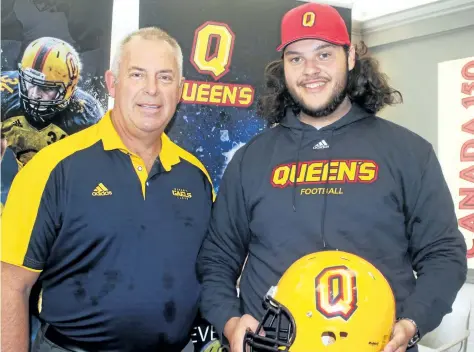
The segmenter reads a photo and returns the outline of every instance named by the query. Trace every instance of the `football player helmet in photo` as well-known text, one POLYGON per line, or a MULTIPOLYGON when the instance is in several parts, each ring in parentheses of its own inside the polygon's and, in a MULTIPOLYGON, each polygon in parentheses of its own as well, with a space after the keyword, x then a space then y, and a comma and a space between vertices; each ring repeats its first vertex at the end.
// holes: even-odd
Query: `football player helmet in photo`
POLYGON ((31 42, 25 50, 21 61, 19 64, 19 86, 20 102, 22 107, 27 114, 37 119, 38 118, 44 121, 66 108, 70 100, 76 89, 81 73, 81 62, 78 54, 74 48, 69 44, 59 39, 50 37, 43 37, 31 42))

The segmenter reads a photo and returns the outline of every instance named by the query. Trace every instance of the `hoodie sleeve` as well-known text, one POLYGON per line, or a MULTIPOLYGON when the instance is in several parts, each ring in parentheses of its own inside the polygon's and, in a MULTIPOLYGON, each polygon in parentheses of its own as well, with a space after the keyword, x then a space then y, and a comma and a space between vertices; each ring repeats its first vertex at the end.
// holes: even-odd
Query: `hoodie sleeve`
POLYGON ((407 191, 408 196, 406 206, 407 231, 410 239, 409 251, 412 261, 413 268, 417 274, 417 280, 415 289, 402 305, 402 317, 412 319, 417 323, 421 337, 437 327, 445 315, 451 312, 451 307, 459 290, 465 282, 467 271, 466 243, 458 227, 453 201, 438 160, 431 146, 430 147, 427 162, 420 179, 416 180, 407 191))
POLYGON ((243 314, 240 309, 240 302, 237 296, 236 283, 247 255, 250 238, 249 222, 245 206, 241 178, 241 163, 243 148, 237 151, 225 170, 217 197, 214 204, 209 229, 200 251, 197 264, 197 270, 202 286, 201 304, 200 308, 204 318, 212 324, 221 337, 225 324, 231 317, 239 317, 243 314))

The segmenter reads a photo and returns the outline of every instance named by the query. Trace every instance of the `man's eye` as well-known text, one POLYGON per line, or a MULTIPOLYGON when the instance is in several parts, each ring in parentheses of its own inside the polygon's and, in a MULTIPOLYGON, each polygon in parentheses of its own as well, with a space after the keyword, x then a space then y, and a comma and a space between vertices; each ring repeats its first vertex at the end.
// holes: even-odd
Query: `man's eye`
POLYGON ((324 52, 319 55, 320 59, 325 60, 329 59, 331 57, 331 53, 325 52, 324 52))

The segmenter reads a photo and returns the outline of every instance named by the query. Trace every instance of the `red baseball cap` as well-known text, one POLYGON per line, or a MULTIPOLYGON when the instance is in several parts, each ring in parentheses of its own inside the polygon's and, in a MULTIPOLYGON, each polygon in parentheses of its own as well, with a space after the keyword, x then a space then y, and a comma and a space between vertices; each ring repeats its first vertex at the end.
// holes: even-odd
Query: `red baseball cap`
POLYGON ((312 3, 310 2, 294 8, 289 11, 283 16, 281 24, 281 42, 276 51, 281 51, 289 44, 302 39, 318 39, 338 45, 351 45, 348 31, 344 20, 339 13, 334 7, 324 4, 312 3))

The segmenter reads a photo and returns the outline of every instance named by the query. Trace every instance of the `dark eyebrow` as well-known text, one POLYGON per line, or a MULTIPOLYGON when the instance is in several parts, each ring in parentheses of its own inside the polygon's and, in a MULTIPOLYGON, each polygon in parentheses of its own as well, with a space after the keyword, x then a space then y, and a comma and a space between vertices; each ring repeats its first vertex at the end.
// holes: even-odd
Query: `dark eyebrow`
MULTIPOLYGON (((332 48, 336 47, 336 45, 329 43, 325 43, 320 45, 313 49, 315 50, 312 51, 317 51, 328 47, 332 48)), ((285 52, 285 55, 301 55, 301 52, 295 51, 289 51, 285 52)))

